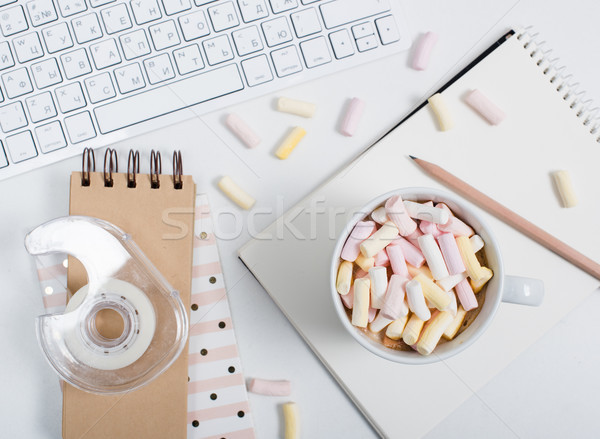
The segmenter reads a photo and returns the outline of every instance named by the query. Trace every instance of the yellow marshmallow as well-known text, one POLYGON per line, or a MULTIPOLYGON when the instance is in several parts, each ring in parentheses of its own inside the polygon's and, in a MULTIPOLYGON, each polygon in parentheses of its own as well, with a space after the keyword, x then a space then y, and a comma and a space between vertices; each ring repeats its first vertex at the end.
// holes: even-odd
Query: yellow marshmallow
POLYGON ((348 294, 351 286, 352 278, 353 266, 352 262, 345 261, 340 264, 338 271, 336 284, 336 288, 339 294, 344 295, 348 294))

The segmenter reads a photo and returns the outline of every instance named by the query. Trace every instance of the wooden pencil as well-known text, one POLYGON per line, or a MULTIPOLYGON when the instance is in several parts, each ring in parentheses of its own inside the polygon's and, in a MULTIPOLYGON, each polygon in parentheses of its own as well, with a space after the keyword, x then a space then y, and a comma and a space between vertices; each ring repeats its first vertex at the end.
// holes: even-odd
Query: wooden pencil
POLYGON ((413 156, 408 156, 423 169, 426 173, 471 201, 475 204, 548 249, 552 251, 579 268, 600 280, 600 265, 529 221, 499 203, 437 165, 413 156))

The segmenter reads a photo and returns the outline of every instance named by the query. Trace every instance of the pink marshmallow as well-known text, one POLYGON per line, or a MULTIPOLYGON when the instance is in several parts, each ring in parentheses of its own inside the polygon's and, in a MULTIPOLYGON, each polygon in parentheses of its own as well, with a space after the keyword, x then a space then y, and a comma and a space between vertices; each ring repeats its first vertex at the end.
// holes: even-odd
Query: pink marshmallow
POLYGON ((357 98, 353 98, 350 103, 346 111, 341 127, 341 133, 347 136, 353 136, 355 132, 364 110, 365 104, 361 99, 357 98))
POLYGON ((446 224, 442 225, 438 225, 438 229, 444 232, 449 232, 456 236, 472 236, 474 233, 473 229, 461 220, 453 215, 452 211, 450 209, 445 203, 439 203, 435 206, 443 209, 447 211, 451 214, 449 220, 446 224))
POLYGON ((383 249, 375 255, 374 260, 375 258, 374 266, 387 266, 390 264, 390 260, 388 254, 387 254, 385 249, 383 249))
POLYGON ((470 310, 478 307, 478 303, 475 295, 469 283, 468 279, 464 279, 456 285, 455 289, 459 300, 465 311, 469 311, 470 310))
POLYGON ((415 231, 417 227, 417 223, 408 215, 402 199, 399 194, 388 199, 385 204, 386 213, 388 217, 397 227, 400 235, 405 236, 409 235, 415 231))
POLYGON ((490 100, 479 90, 475 89, 470 92, 465 98, 465 102, 475 110, 492 125, 498 125, 505 119, 506 115, 503 111, 490 100))
POLYGON ((383 306, 380 312, 383 317, 393 320, 399 319, 402 315, 401 311, 403 306, 405 294, 405 285, 408 281, 408 276, 403 276, 395 274, 390 277, 390 278, 383 306))
POLYGON ((360 252, 360 244, 374 233, 376 229, 376 223, 373 221, 361 221, 356 224, 345 243, 341 253, 341 259, 352 262, 356 260, 360 252))
POLYGON ((230 113, 227 117, 225 121, 226 126, 249 148, 254 148, 260 143, 261 139, 238 115, 234 113, 230 113))
POLYGON ((437 237, 437 240, 450 275, 460 274, 466 270, 466 268, 463 261, 454 236, 452 233, 444 233, 437 237))
POLYGON ((422 253, 420 249, 415 246, 402 237, 398 237, 389 245, 393 246, 397 245, 401 247, 405 260, 409 264, 417 268, 421 267, 425 262, 425 258, 422 253))
POLYGON ((370 307, 368 313, 368 322, 371 323, 375 318, 378 310, 374 308, 370 307))
POLYGON ((415 51, 413 56, 412 63, 412 68, 416 70, 425 70, 429 63, 431 53, 433 48, 438 40, 438 35, 433 32, 427 32, 421 37, 417 43, 415 51))
POLYGON ((407 278, 409 275, 404 254, 400 245, 388 245, 386 250, 392 270, 395 275, 401 275, 407 278))
POLYGON ((352 284, 350 288, 349 293, 345 295, 340 295, 341 301, 342 299, 343 304, 347 309, 351 309, 353 308, 354 296, 354 284, 352 284))
POLYGON ((264 395, 271 396, 289 396, 291 393, 291 383, 286 380, 282 380, 278 381, 258 379, 251 379, 248 389, 251 392, 264 395))

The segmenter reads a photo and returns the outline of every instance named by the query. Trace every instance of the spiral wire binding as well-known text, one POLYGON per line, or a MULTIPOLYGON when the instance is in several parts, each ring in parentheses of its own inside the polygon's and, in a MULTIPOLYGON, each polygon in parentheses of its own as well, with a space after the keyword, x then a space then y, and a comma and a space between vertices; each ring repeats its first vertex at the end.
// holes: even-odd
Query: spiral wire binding
POLYGON ((550 54, 551 50, 543 50, 544 41, 538 42, 538 33, 530 33, 530 27, 516 30, 516 38, 522 43, 524 48, 529 51, 530 56, 542 70, 543 74, 549 77, 549 82, 556 87, 556 90, 581 121, 584 126, 588 128, 590 133, 595 136, 596 143, 600 143, 600 108, 596 107, 592 107, 593 103, 592 99, 586 99, 585 91, 579 89, 579 83, 574 82, 572 75, 566 74, 564 66, 558 66, 559 58, 550 58, 550 54))
POLYGON ((90 186, 90 172, 95 172, 95 165, 96 167, 95 158, 95 154, 93 149, 85 147, 83 151, 82 156, 82 165, 81 182, 82 186, 90 186))
POLYGON ((175 189, 183 189, 183 181, 182 176, 183 178, 182 160, 181 151, 173 151, 173 183, 175 189))
POLYGON ((104 159, 104 187, 113 187, 114 181, 112 176, 113 170, 116 174, 118 171, 118 158, 116 150, 111 148, 107 148, 105 152, 104 159), (108 166, 108 173, 107 170, 107 164, 108 166))
POLYGON ((151 150, 150 164, 150 168, 151 188, 156 189, 160 187, 160 181, 159 176, 162 171, 161 154, 157 151, 151 150))
POLYGON ((128 158, 127 177, 127 188, 136 188, 136 176, 140 171, 140 164, 139 151, 130 150, 128 158))

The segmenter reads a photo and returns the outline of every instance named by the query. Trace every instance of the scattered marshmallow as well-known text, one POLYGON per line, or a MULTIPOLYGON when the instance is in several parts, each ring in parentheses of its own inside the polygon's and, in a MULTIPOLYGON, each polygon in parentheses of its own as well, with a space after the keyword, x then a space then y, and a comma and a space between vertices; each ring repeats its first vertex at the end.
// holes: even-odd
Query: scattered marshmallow
POLYGON ((564 170, 552 172, 552 176, 561 199, 562 206, 566 208, 570 208, 576 206, 578 202, 572 183, 569 172, 564 170))
POLYGON ((465 98, 465 102, 470 106, 489 122, 492 125, 498 125, 506 118, 506 114, 488 98, 479 90, 475 89, 470 92, 465 98))
POLYGON ((293 402, 288 402, 282 405, 285 428, 284 433, 284 439, 299 439, 300 436, 299 431, 299 417, 297 404, 293 402))
POLYGON ((353 136, 356 131, 359 122, 362 116, 364 110, 365 104, 361 99, 357 98, 353 98, 350 102, 346 111, 341 127, 341 133, 347 136, 353 136))
POLYGON ((230 113, 227 117, 225 121, 227 127, 249 148, 254 148, 260 143, 261 139, 238 115, 234 113, 230 113))
POLYGON ((289 396, 291 393, 291 385, 290 381, 284 380, 267 380, 255 378, 250 381, 248 389, 250 392, 270 396, 289 396))
POLYGON ((277 101, 277 111, 284 112, 293 114, 307 118, 312 118, 317 108, 315 104, 299 100, 284 97, 280 97, 277 101))
POLYGON ((453 128, 454 124, 452 116, 450 111, 444 99, 440 93, 436 93, 428 99, 428 101, 437 119, 440 131, 447 131, 453 128))
POLYGON ((247 193, 240 187, 228 176, 223 176, 218 183, 218 187, 221 189, 224 194, 240 207, 247 210, 251 208, 255 203, 256 200, 247 193))
POLYGON ((431 53, 438 40, 438 35, 431 31, 424 34, 418 41, 413 55, 412 62, 412 68, 416 70, 425 70, 429 64, 431 53))
POLYGON ((295 127, 282 142, 276 151, 275 154, 279 159, 284 160, 288 158, 291 153, 306 134, 306 132, 303 128, 299 127, 295 127))

